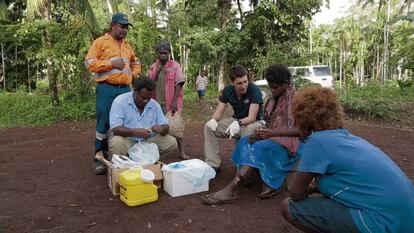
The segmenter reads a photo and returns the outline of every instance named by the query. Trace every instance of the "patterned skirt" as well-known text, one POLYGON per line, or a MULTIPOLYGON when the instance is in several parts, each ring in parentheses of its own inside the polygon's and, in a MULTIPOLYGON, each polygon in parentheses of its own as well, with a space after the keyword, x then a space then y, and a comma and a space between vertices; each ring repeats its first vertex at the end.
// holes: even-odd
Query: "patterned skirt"
POLYGON ((303 145, 301 142, 298 151, 295 155, 291 156, 285 148, 277 142, 269 139, 256 142, 252 144, 249 143, 249 135, 240 139, 233 152, 232 159, 236 166, 248 166, 257 168, 263 181, 269 186, 275 189, 279 189, 283 184, 285 176, 292 168, 300 158, 303 145))

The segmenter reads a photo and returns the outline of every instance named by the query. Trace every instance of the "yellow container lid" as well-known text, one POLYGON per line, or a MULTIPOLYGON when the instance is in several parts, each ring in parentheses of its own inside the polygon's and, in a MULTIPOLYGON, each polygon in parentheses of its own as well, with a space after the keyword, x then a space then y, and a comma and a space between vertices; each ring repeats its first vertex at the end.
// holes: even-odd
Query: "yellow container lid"
POLYGON ((125 186, 132 185, 139 185, 144 183, 140 178, 140 176, 141 170, 127 170, 120 173, 119 178, 120 184, 125 186))

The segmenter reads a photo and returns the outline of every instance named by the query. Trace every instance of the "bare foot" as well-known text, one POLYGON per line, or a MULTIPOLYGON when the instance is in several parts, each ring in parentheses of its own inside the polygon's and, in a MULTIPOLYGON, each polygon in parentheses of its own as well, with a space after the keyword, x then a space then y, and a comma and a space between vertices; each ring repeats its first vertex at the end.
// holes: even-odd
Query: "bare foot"
POLYGON ((235 198, 234 193, 228 192, 226 190, 222 189, 222 190, 216 192, 211 195, 211 197, 219 201, 222 201, 231 200, 235 198))
POLYGON ((203 202, 208 205, 216 205, 229 203, 234 201, 237 199, 234 193, 229 192, 224 189, 223 189, 219 191, 211 194, 206 195, 203 197, 202 198, 203 202))

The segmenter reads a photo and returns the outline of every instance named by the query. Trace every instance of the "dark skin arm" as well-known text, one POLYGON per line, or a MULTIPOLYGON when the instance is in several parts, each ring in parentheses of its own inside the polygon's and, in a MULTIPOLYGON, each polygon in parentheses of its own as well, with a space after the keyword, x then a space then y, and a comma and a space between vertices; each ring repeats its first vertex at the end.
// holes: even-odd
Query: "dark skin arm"
POLYGON ((254 143, 255 142, 273 137, 299 137, 300 135, 300 131, 296 128, 286 129, 280 130, 264 128, 259 128, 258 130, 257 128, 255 134, 251 135, 249 139, 250 143, 254 143))
POLYGON ((298 129, 294 128, 278 130, 274 129, 263 128, 259 128, 256 133, 257 133, 260 138, 265 139, 273 137, 291 137, 300 136, 300 133, 298 129))
POLYGON ((178 108, 177 105, 178 96, 182 89, 184 84, 184 82, 182 82, 178 83, 175 87, 174 92, 173 102, 172 100, 171 107, 171 109, 173 117, 178 108))
POLYGON ((316 178, 320 175, 315 173, 297 172, 297 173, 293 181, 292 187, 290 191, 289 189, 289 194, 292 200, 295 201, 299 201, 304 199, 310 194, 314 192, 318 192, 316 185, 314 182, 314 178, 316 178))
POLYGON ((158 133, 163 136, 167 135, 169 130, 169 126, 167 125, 154 125, 151 129, 141 128, 129 128, 121 126, 115 127, 112 131, 114 134, 119 136, 126 137, 137 137, 144 138, 146 139, 150 137, 152 132, 154 132, 158 133))
POLYGON ((162 136, 164 136, 168 134, 169 130, 169 126, 167 125, 155 125, 150 129, 153 131, 160 134, 162 136))
POLYGON ((121 59, 117 59, 119 60, 111 61, 111 63, 113 68, 121 70, 125 68, 125 62, 121 59))

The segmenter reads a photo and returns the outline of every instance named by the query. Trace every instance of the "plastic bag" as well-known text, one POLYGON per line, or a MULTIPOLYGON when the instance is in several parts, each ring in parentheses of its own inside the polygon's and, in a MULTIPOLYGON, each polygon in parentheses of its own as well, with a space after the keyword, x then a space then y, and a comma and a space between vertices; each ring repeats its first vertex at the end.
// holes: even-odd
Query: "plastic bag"
POLYGON ((164 116, 168 119, 169 125, 169 132, 168 134, 177 138, 183 138, 185 126, 184 122, 179 112, 175 112, 174 116, 173 117, 171 112, 169 112, 164 116))
POLYGON ((159 152, 158 147, 155 143, 139 142, 135 144, 128 150, 129 157, 136 162, 141 165, 144 166, 148 165, 153 164, 158 161, 160 156, 159 152))

